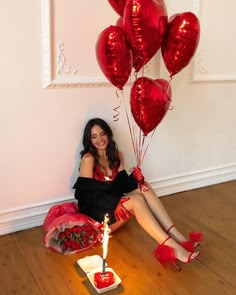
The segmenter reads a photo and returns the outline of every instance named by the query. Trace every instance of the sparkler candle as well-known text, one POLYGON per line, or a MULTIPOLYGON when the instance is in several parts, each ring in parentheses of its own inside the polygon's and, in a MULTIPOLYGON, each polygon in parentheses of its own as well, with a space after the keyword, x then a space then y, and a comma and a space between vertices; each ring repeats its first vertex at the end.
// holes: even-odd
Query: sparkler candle
POLYGON ((108 214, 105 214, 104 218, 103 227, 103 241, 102 239, 103 245, 103 259, 102 272, 103 276, 105 273, 106 257, 107 257, 108 247, 109 236, 110 230, 108 225, 109 219, 108 214))
POLYGON ((104 217, 103 228, 103 237, 102 241, 103 245, 103 251, 102 268, 102 272, 96 272, 94 275, 94 282, 97 288, 105 288, 113 284, 114 282, 114 276, 113 272, 109 271, 105 271, 106 263, 106 258, 108 250, 108 246, 109 236, 110 230, 108 225, 109 219, 108 215, 107 213, 104 217))

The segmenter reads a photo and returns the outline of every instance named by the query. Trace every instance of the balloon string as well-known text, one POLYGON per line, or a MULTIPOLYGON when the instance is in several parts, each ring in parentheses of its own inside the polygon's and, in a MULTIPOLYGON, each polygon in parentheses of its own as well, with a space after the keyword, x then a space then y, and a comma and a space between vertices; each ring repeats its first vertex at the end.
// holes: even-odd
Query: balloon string
POLYGON ((124 95, 122 91, 122 96, 125 108, 126 118, 127 116, 128 125, 131 137, 131 139, 133 147, 134 155, 136 159, 137 162, 137 154, 134 141, 134 130, 132 130, 131 125, 130 119, 128 113, 126 105, 124 98, 124 95))
MULTIPOLYGON (((153 136, 155 132, 156 128, 155 128, 152 133, 150 137, 149 136, 149 140, 147 144, 143 154, 141 158, 140 165, 141 166, 145 156, 150 143, 153 136)), ((146 138, 147 137, 143 135, 143 145, 144 143, 144 142, 146 138)))
POLYGON ((132 118, 132 130, 134 145, 134 151, 136 158, 136 162, 138 162, 138 147, 137 136, 135 137, 137 127, 136 129, 135 126, 134 121, 132 118))
MULTIPOLYGON (((121 102, 119 94, 118 95, 118 90, 116 90, 116 95, 119 101, 119 105, 113 109, 113 114, 114 112, 113 117, 113 121, 118 121, 119 119, 119 113, 120 115, 119 109, 121 105, 121 102)), ((121 93, 123 94, 123 92, 121 89, 121 93)))
POLYGON ((144 65, 142 68, 142 77, 144 77, 144 65))
POLYGON ((139 168, 141 166, 143 159, 142 152, 146 136, 143 135, 143 137, 141 134, 141 128, 140 130, 140 152, 138 166, 139 168), (142 143, 141 142, 141 136, 142 136, 142 143))
POLYGON ((136 148, 137 160, 136 158, 137 164, 138 164, 140 160, 140 137, 139 139, 140 135, 140 131, 141 132, 140 128, 139 128, 134 120, 133 116, 132 119, 133 117, 132 123, 133 121, 133 125, 134 135, 136 135, 135 138, 136 145, 135 148, 136 148))
POLYGON ((137 165, 139 165, 140 157, 140 133, 139 135, 140 130, 138 130, 138 135, 136 132, 137 137, 136 138, 137 152, 137 165))
POLYGON ((165 91, 167 94, 169 91, 170 85, 173 78, 172 76, 168 82, 167 86, 164 88, 166 88, 165 91))
MULTIPOLYGON (((131 126, 130 128, 130 132, 132 136, 132 140, 134 153, 135 155, 136 163, 138 163, 139 155, 139 148, 137 132, 137 125, 135 121, 134 122, 134 117, 133 117, 130 109, 130 116, 131 118, 129 122, 130 122, 129 126, 131 126)), ((134 76, 134 80, 136 81, 138 77, 138 72, 136 71, 135 70, 133 74, 134 76)), ((132 79, 130 74, 130 85, 132 85, 132 79)), ((132 86, 131 87, 132 89, 132 86)))
MULTIPOLYGON (((172 75, 170 79, 168 82, 168 86, 166 86, 167 90, 166 88, 166 93, 170 92, 169 91, 170 85, 173 78, 172 75)), ((175 107, 171 106, 170 105, 169 110, 173 110, 174 108, 175 107)))
MULTIPOLYGON (((131 113, 131 109, 130 112, 130 117, 131 115, 130 125, 128 126, 132 126, 130 128, 130 132, 132 136, 132 140, 133 146, 136 162, 138 162, 138 142, 137 135, 135 138, 135 136, 137 129, 136 127, 135 129, 136 123, 135 125, 134 119, 131 113)), ((133 74, 134 76, 134 80, 136 81, 138 76, 138 72, 136 71, 135 70, 133 74)), ((130 85, 132 85, 132 79, 130 74, 130 85)), ((131 87, 132 89, 132 86, 131 87)))

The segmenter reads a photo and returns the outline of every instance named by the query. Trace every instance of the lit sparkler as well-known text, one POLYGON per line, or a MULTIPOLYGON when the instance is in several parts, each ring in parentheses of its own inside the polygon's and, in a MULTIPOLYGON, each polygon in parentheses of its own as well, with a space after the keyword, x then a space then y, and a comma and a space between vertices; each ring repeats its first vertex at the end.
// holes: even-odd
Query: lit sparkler
POLYGON ((108 245, 110 229, 108 225, 109 219, 108 214, 105 214, 104 218, 103 227, 103 237, 102 241, 103 245, 103 261, 102 272, 103 276, 105 274, 105 270, 106 260, 108 249, 108 245))

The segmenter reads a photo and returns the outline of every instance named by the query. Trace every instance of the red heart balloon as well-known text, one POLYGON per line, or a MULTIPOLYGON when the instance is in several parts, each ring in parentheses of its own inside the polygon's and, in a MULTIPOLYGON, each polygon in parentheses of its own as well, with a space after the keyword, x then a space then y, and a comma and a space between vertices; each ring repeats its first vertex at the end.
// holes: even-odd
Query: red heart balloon
POLYGON ((165 5, 163 1, 159 0, 127 0, 124 10, 123 20, 125 32, 132 51, 134 62, 133 66, 137 72, 152 58, 160 47, 163 41, 166 29, 167 23, 167 13, 165 5))
POLYGON ((162 86, 158 85, 155 80, 145 77, 139 77, 134 83, 131 89, 131 98, 130 96, 131 111, 135 120, 137 124, 143 132, 145 136, 157 127, 157 126, 162 120, 169 108, 171 100, 162 86))
POLYGON ((131 52, 124 32, 122 28, 117 26, 110 26, 103 31, 98 37, 96 45, 96 55, 98 63, 102 71, 109 81, 115 86, 122 90, 128 79, 132 69, 132 61, 131 52))
POLYGON ((163 90, 170 99, 172 98, 172 91, 170 83, 167 80, 163 79, 156 79, 155 82, 161 87, 162 87, 163 90))
POLYGON ((200 25, 197 17, 193 13, 189 12, 184 13, 176 14, 171 17, 167 26, 167 32, 164 40, 161 47, 162 56, 166 67, 172 77, 188 65, 196 50, 199 42, 200 32, 200 25))
POLYGON ((108 1, 114 10, 121 16, 123 16, 124 9, 126 2, 126 0, 108 0, 108 1))
POLYGON ((123 17, 120 16, 117 20, 116 22, 116 26, 118 26, 122 28, 123 29, 124 29, 123 24, 123 17))

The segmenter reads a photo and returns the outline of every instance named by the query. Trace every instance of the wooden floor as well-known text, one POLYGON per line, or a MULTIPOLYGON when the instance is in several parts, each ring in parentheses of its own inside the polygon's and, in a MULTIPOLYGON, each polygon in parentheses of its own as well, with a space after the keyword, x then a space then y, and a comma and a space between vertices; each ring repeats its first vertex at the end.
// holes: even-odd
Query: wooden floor
MULTIPOLYGON (((201 255, 198 260, 189 265, 183 265, 181 271, 176 273, 164 268, 153 258, 152 254, 157 245, 137 224, 135 220, 130 221, 110 238, 107 260, 108 265, 113 268, 122 281, 118 288, 103 294, 126 294, 139 295, 162 294, 166 295, 170 294, 183 295, 190 294, 215 295, 236 294, 236 181, 225 183, 164 197, 161 198, 174 222, 186 234, 193 229, 203 231, 205 240, 200 249, 201 255)), ((60 295, 97 294, 83 272, 77 264, 77 260, 89 255, 102 255, 101 243, 95 248, 79 254, 64 256, 46 248, 43 243, 44 233, 42 226, 31 229, 0 237, 0 295, 16 294, 21 295, 60 295)))

